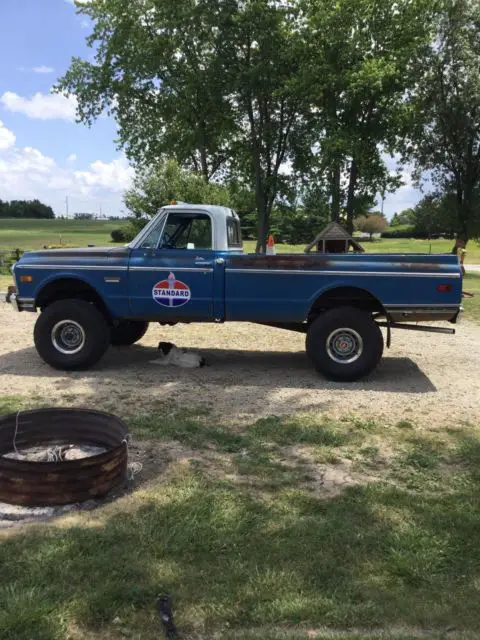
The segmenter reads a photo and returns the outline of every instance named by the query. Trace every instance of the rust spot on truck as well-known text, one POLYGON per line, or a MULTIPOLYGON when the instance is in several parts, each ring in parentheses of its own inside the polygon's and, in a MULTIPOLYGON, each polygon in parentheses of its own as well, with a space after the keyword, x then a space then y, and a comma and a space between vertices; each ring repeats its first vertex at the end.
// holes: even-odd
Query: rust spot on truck
POLYGON ((324 268, 333 265, 334 261, 325 257, 307 257, 300 255, 292 255, 270 256, 257 255, 253 256, 232 256, 229 260, 229 265, 234 267, 243 268, 282 269, 297 269, 324 268))

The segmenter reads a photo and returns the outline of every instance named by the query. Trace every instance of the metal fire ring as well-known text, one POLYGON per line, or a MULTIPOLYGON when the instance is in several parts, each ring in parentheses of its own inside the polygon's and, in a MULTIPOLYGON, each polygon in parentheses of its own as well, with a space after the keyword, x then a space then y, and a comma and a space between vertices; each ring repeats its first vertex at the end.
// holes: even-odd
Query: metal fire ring
POLYGON ((103 496, 126 477, 128 452, 127 442, 128 428, 119 418, 106 413, 80 409, 41 409, 11 414, 0 418, 0 501, 16 505, 35 506, 61 505, 81 502, 103 496), (14 435, 16 448, 20 451, 32 447, 71 444, 79 446, 94 446, 106 449, 103 453, 80 459, 56 462, 37 462, 3 457, 8 453, 14 452, 14 435))

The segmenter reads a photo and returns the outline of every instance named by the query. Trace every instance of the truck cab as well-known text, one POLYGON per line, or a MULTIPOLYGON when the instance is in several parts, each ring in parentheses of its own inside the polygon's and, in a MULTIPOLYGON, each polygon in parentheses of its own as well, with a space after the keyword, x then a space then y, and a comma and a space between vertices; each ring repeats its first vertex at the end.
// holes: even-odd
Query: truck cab
POLYGON ((130 250, 129 272, 130 312, 135 316, 157 319, 161 316, 166 320, 210 321, 224 319, 224 253, 243 253, 239 218, 235 212, 228 208, 216 206, 205 207, 192 205, 168 206, 149 224, 129 246, 130 250), (159 280, 153 283, 152 274, 158 274, 159 280))

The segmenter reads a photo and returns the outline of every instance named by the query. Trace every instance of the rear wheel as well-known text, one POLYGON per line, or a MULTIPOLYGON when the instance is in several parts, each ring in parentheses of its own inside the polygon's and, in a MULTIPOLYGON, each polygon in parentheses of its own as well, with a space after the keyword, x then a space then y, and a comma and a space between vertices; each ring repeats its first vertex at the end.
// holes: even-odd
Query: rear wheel
POLYGON ((316 318, 310 326, 307 334, 306 345, 307 354, 317 370, 331 380, 342 381, 354 381, 367 375, 374 370, 382 357, 384 344, 382 334, 379 327, 373 320, 370 314, 352 307, 341 307, 326 311, 316 318))
POLYGON ((135 321, 123 320, 116 326, 111 329, 111 344, 115 346, 128 346, 133 344, 140 340, 144 336, 148 329, 150 323, 142 321, 135 321))
POLYGON ((94 305, 82 300, 71 299, 54 302, 45 309, 38 318, 34 330, 34 340, 37 351, 44 361, 54 368, 65 370, 87 369, 99 361, 106 351, 110 343, 110 331, 104 315, 94 305))

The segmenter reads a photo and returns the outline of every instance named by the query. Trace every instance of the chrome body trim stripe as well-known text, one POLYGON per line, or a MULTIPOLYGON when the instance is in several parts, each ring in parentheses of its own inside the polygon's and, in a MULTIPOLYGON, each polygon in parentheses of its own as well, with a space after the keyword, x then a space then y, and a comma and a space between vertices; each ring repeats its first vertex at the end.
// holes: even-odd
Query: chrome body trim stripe
POLYGON ((129 266, 111 265, 76 265, 54 264, 42 265, 44 264, 17 264, 15 268, 30 269, 55 269, 78 270, 118 270, 127 271, 129 266))
POLYGON ((135 266, 131 267, 125 266, 101 265, 73 265, 53 264, 45 265, 32 264, 28 265, 18 265, 17 268, 32 269, 48 269, 85 270, 100 270, 143 271, 160 271, 197 272, 212 272, 213 268, 199 266, 197 267, 185 267, 167 266, 139 267, 135 266))
POLYGON ((453 304, 451 305, 434 303, 432 304, 424 304, 386 304, 384 306, 386 310, 391 309, 397 311, 400 309, 414 309, 416 310, 421 309, 430 310, 428 309, 438 308, 448 310, 455 309, 459 308, 460 304, 457 305, 453 304))
POLYGON ((147 267, 138 267, 134 266, 129 269, 131 271, 164 271, 187 272, 213 272, 213 268, 205 267, 181 267, 169 266, 147 267))
POLYGON ((416 272, 390 272, 344 271, 337 271, 327 270, 323 271, 279 269, 260 269, 226 268, 226 273, 241 273, 264 274, 300 275, 346 276, 385 276, 417 277, 458 278, 462 277, 460 273, 416 272))

